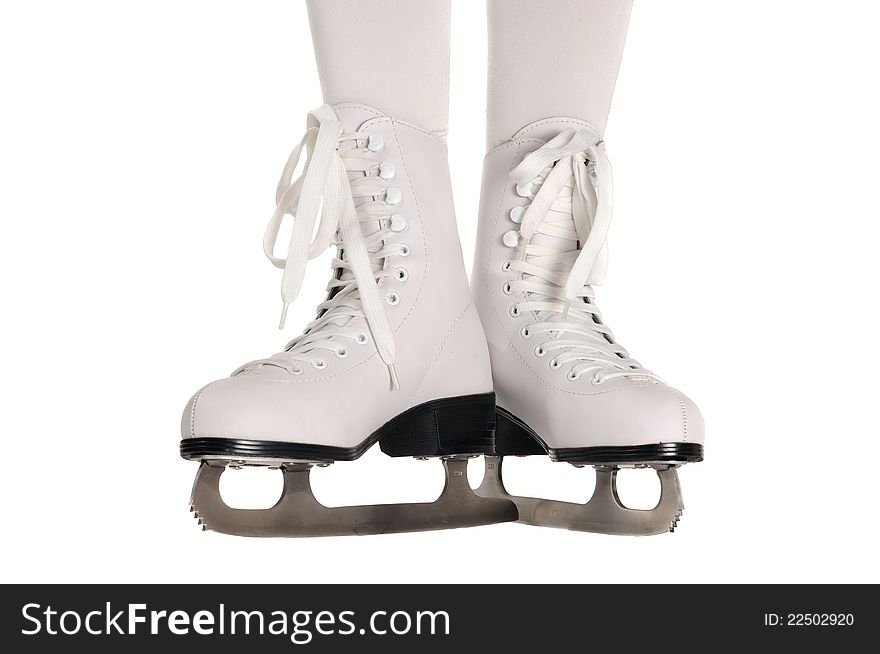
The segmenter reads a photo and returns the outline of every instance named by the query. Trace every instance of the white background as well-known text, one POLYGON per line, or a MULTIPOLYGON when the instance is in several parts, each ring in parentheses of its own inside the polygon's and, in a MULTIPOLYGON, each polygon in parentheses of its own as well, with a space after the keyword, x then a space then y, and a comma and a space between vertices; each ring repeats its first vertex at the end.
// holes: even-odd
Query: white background
MULTIPOLYGON (((692 396, 707 417, 707 459, 681 471, 687 509, 676 533, 639 540, 506 524, 458 531, 358 538, 253 540, 200 532, 186 508, 195 466, 177 455, 179 416, 192 391, 247 361, 276 351, 311 318, 329 273, 327 257, 313 263, 285 335, 276 331, 280 274, 263 259, 260 243, 281 165, 303 130, 305 112, 321 103, 304 5, 295 0, 253 2, 179 1, 100 2, 4 2, 0 8, 0 181, 2 320, 2 581, 177 582, 181 581, 390 582, 878 581, 878 512, 878 182, 880 175, 877 8, 864 2, 637 2, 606 137, 615 170, 615 219, 611 236, 611 269, 598 297, 609 324, 635 357, 692 396)), ((472 256, 484 138, 485 20, 482 2, 454 2, 450 158, 465 259, 472 256)), ((388 459, 375 450, 360 460, 316 472, 316 493, 327 503, 429 499, 441 485, 440 464, 388 459)), ((588 496, 592 472, 536 459, 511 462, 512 487, 561 497, 588 496)), ((278 481, 265 471, 242 471, 223 478, 229 501, 254 502, 278 481)), ((653 481, 633 472, 622 490, 635 502, 644 502, 653 481)), ((395 36, 391 18, 387 34, 373 35, 374 48, 395 36)))

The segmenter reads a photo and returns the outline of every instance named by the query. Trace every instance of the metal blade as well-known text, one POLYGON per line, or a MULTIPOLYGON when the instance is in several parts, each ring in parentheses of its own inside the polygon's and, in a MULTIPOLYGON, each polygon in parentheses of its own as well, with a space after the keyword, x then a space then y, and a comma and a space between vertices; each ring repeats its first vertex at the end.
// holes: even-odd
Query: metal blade
POLYGON ((340 507, 327 507, 319 503, 313 495, 309 481, 312 464, 304 463, 281 465, 284 483, 281 497, 275 505, 266 509, 235 509, 224 504, 219 489, 219 481, 227 462, 216 460, 202 461, 193 486, 191 507, 203 528, 234 535, 262 537, 289 537, 359 535, 420 531, 476 526, 517 520, 517 510, 512 501, 502 498, 486 498, 478 496, 467 483, 467 458, 444 458, 443 463, 446 474, 445 486, 439 498, 431 503, 386 504, 340 507))
POLYGON ((516 504, 519 514, 519 521, 526 524, 590 532, 620 535, 653 535, 672 531, 677 524, 684 508, 678 475, 675 466, 654 466, 661 483, 661 495, 657 505, 652 509, 642 510, 629 508, 623 505, 617 493, 616 479, 619 468, 612 466, 597 466, 595 488, 591 499, 585 504, 510 495, 504 487, 502 472, 503 457, 486 456, 484 480, 475 493, 488 498, 508 498, 516 504))

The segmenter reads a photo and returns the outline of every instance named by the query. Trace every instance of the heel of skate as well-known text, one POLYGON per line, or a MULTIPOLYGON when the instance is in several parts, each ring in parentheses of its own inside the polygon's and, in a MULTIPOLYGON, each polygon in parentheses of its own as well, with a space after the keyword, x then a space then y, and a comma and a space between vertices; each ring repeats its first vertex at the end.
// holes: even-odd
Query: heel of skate
POLYGON ((416 457, 429 457, 465 454, 489 454, 493 453, 495 414, 495 393, 481 394, 439 399, 416 406, 400 415, 383 428, 379 443, 382 452, 393 457, 411 456, 416 457))
POLYGON ((268 509, 235 509, 225 504, 220 494, 219 481, 229 461, 206 460, 201 463, 193 488, 190 507, 202 528, 228 534, 257 537, 295 537, 361 535, 422 531, 476 526, 517 520, 516 506, 508 499, 479 497, 470 487, 467 478, 467 457, 450 457, 442 459, 446 475, 445 486, 438 499, 431 503, 390 504, 336 507, 325 507, 313 495, 309 479, 312 462, 291 462, 278 465, 283 475, 283 492, 277 503, 268 509))
POLYGON ((536 437, 532 436, 522 425, 518 424, 518 420, 506 411, 499 410, 496 417, 495 438, 495 454, 502 457, 511 455, 516 456, 542 455, 546 454, 545 449, 536 437))

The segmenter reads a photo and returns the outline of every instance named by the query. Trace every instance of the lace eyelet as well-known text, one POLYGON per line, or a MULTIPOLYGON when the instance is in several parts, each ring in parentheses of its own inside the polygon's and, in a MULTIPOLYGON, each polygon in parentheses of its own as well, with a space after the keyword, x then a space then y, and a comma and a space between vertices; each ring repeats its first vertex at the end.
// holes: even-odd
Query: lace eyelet
POLYGON ((400 246, 400 250, 399 255, 405 257, 410 256, 410 255, 412 251, 410 246, 406 244, 401 244, 400 246))
POLYGON ((385 146, 384 138, 380 135, 376 134, 371 134, 373 135, 369 135, 367 143, 367 149, 372 152, 381 152, 384 150, 385 146))
POLYGON ((320 370, 324 369, 328 366, 327 365, 326 361, 320 360, 318 360, 312 364, 314 368, 320 370))
POLYGON ((366 345, 369 341, 369 337, 367 334, 362 332, 358 334, 356 338, 356 342, 361 345, 366 345))
POLYGON ((505 282, 502 286, 502 292, 506 295, 511 295, 512 293, 512 287, 510 282, 505 282))
POLYGON ((396 276, 398 281, 403 282, 407 281, 408 277, 408 272, 405 268, 399 267, 396 270, 397 275, 396 276))
POLYGON ((520 331, 520 334, 522 338, 526 338, 526 339, 531 337, 531 333, 528 327, 528 325, 524 325, 520 331))
POLYGON ((594 385, 599 385, 603 384, 605 380, 597 375, 596 376, 595 374, 591 380, 591 384, 594 385))
POLYGON ((548 364, 551 369, 557 369, 561 367, 561 364, 554 358, 549 361, 548 364))
POLYGON ((579 374, 572 371, 570 371, 566 376, 566 378, 570 381, 576 381, 580 376, 579 374))
POLYGON ((379 177, 386 180, 390 180, 395 178, 396 174, 396 168, 393 163, 389 162, 382 162, 379 164, 378 171, 379 177))
POLYGON ((287 370, 290 374, 295 375, 300 375, 304 374, 304 370, 301 368, 288 368, 287 370))
POLYGON ((533 186, 531 182, 525 182, 527 183, 517 184, 516 187, 516 193, 521 197, 528 197, 532 194, 533 186))
POLYGON ((535 356, 540 358, 541 357, 545 356, 548 352, 541 346, 543 345, 538 345, 534 350, 534 352, 535 356))
POLYGON ((505 272, 510 272, 511 268, 512 261, 511 260, 507 260, 503 262, 502 267, 502 271, 505 272))
POLYGON ((394 214, 390 216, 389 227, 392 232, 399 233, 407 230, 408 224, 404 216, 400 214, 394 214))
POLYGON ((387 303, 392 306, 399 304, 400 300, 399 294, 393 291, 386 297, 387 303))
POLYGON ((502 237, 502 241, 505 246, 511 248, 517 247, 519 243, 520 235, 518 231, 513 230, 505 232, 502 237))
POLYGON ((402 201, 402 194, 400 190, 394 187, 386 188, 385 196, 384 200, 386 204, 391 206, 395 206, 399 205, 402 201))
POLYGON ((526 207, 522 206, 517 206, 512 208, 509 214, 509 217, 511 221, 518 224, 522 222, 524 212, 525 214, 526 207))
POLYGON ((339 358, 346 358, 350 355, 349 354, 348 350, 344 348, 340 348, 335 351, 336 356, 339 358))
POLYGON ((520 314, 517 305, 512 305, 509 310, 509 315, 514 318, 518 318, 520 314))

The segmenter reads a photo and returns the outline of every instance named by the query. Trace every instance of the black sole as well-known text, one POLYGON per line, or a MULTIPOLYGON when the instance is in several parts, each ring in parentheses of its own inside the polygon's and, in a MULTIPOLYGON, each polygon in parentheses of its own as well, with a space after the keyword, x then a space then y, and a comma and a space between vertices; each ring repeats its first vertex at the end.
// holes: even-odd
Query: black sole
POLYGON ((199 438, 183 439, 180 444, 180 454, 184 459, 197 460, 217 458, 302 460, 307 461, 350 461, 358 458, 377 442, 384 453, 392 457, 415 456, 444 456, 460 454, 492 454, 494 450, 495 393, 486 393, 433 400, 409 409, 389 421, 355 447, 350 448, 271 441, 225 438, 199 438))
POLYGON ((575 448, 560 448, 556 449, 548 447, 538 434, 524 422, 499 406, 496 410, 495 453, 500 456, 514 456, 547 455, 555 461, 592 465, 611 464, 660 463, 680 463, 699 462, 703 460, 703 447, 700 443, 674 442, 627 446, 610 446, 575 448))

